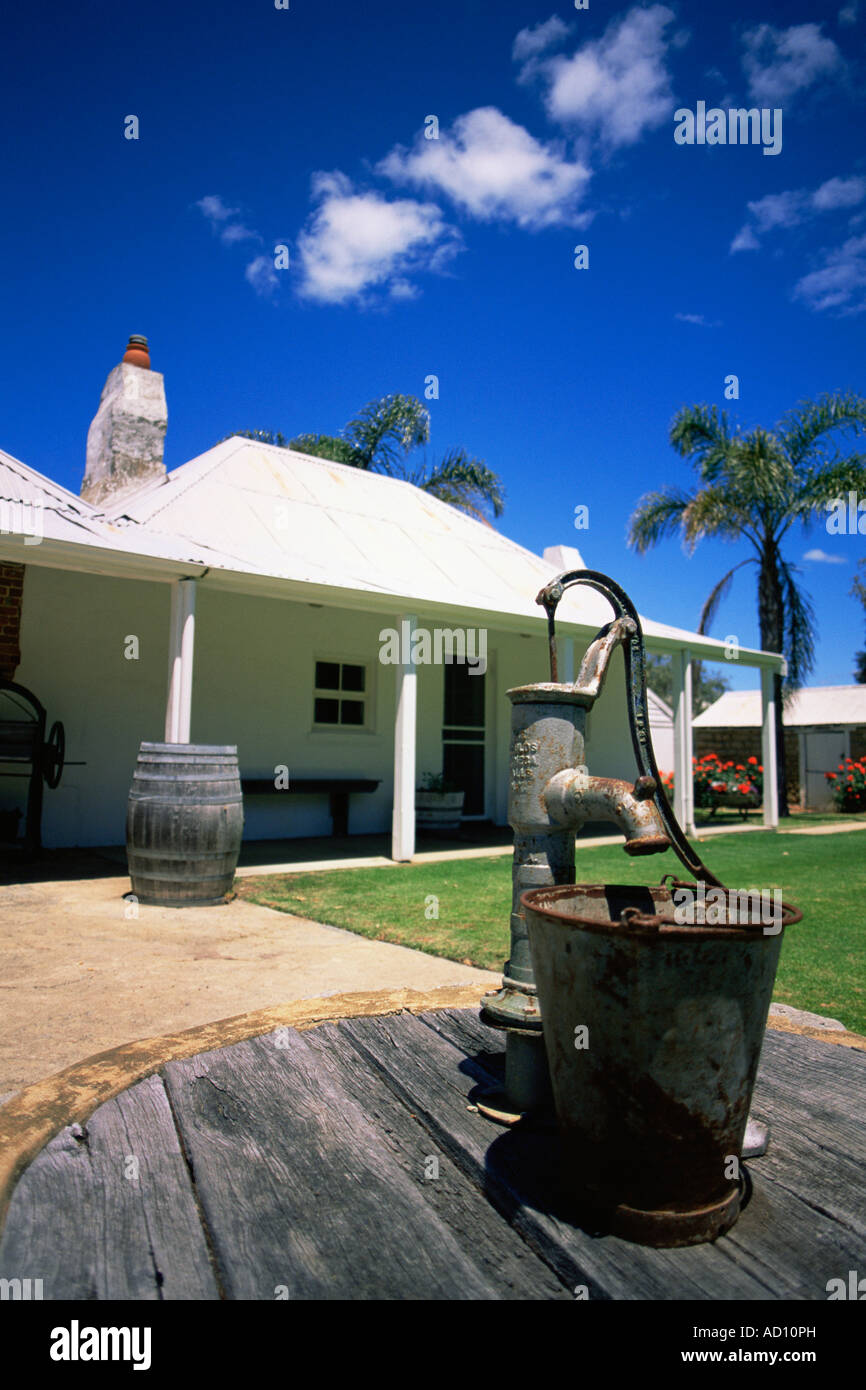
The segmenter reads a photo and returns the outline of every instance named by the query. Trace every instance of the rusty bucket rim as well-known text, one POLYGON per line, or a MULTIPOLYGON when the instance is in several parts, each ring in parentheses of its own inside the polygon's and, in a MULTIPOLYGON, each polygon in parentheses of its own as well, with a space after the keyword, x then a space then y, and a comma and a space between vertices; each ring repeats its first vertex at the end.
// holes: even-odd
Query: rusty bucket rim
MULTIPOLYGON (((528 921, 537 916, 564 926, 573 926, 586 931, 635 939, 659 938, 689 941, 716 939, 723 940, 739 940, 772 939, 781 935, 784 928, 802 921, 802 912, 792 904, 782 903, 782 917, 778 931, 766 932, 764 922, 749 922, 743 925, 681 924, 668 920, 645 919, 634 924, 580 916, 549 907, 539 907, 535 900, 568 898, 582 891, 592 897, 603 895, 608 888, 627 890, 650 891, 654 898, 656 893, 667 894, 672 903, 671 889, 666 885, 576 883, 527 889, 521 896, 520 902, 528 921)), ((674 886, 696 888, 696 883, 675 882, 674 886)), ((725 893, 750 891, 724 888, 725 893)))

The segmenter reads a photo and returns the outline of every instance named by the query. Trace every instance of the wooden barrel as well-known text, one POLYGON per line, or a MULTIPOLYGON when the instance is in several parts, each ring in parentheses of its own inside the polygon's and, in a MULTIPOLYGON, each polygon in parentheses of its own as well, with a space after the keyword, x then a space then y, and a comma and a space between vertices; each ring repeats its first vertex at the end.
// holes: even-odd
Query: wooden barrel
POLYGON ((232 887, 242 837, 243 809, 236 746, 220 746, 142 742, 128 800, 127 827, 127 855, 133 893, 141 903, 171 906, 198 906, 222 903, 232 887))

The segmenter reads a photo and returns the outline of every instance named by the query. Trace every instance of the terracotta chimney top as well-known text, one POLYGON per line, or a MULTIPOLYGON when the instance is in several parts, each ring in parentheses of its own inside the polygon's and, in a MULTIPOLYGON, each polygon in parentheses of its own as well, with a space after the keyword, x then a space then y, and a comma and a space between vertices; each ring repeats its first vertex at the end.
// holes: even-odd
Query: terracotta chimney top
POLYGON ((151 365, 147 338, 139 335, 131 335, 129 340, 126 351, 123 357, 123 362, 149 370, 151 365))

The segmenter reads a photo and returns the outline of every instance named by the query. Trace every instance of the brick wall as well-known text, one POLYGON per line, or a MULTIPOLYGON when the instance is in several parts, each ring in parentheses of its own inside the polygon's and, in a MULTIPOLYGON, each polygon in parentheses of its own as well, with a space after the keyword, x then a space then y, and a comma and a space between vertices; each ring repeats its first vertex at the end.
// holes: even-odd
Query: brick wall
MULTIPOLYGON (((699 759, 709 752, 716 752, 722 760, 745 764, 749 756, 756 756, 762 763, 761 730, 757 728, 695 728, 693 732, 694 756, 699 759)), ((799 736, 796 730, 786 729, 784 733, 785 743, 788 802, 799 803, 799 736)))
POLYGON ((25 566, 13 563, 0 563, 0 679, 14 680, 16 670, 20 662, 19 637, 25 566))

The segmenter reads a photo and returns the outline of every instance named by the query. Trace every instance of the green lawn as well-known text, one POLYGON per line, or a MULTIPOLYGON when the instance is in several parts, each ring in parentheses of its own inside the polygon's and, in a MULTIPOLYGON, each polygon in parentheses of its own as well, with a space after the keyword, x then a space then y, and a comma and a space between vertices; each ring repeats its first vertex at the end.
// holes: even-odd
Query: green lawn
MULTIPOLYGON (((820 836, 791 836, 762 832, 707 837, 700 844, 707 866, 732 889, 782 889, 785 899, 801 909, 804 920, 786 931, 774 999, 841 1020, 850 1030, 866 1034, 866 920, 862 909, 866 890, 866 832, 820 836)), ((465 963, 500 970, 509 951, 510 861, 509 856, 387 868, 357 869, 247 878, 235 882, 240 895, 258 903, 354 931, 366 937, 398 943, 465 963), (432 910, 431 895, 438 899, 438 921, 424 915, 432 910)), ((670 852, 652 860, 630 861, 618 846, 578 850, 577 877, 584 882, 658 882, 664 872, 682 870, 670 852)))

